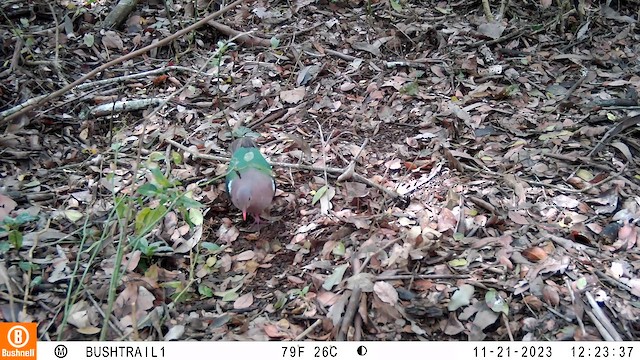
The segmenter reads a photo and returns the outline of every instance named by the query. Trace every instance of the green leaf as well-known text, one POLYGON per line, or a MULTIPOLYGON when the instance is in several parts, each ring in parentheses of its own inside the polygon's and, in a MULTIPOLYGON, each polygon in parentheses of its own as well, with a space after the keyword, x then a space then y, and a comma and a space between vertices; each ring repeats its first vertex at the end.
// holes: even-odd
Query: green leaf
POLYGON ((183 157, 182 156, 179 152, 175 151, 172 151, 171 154, 171 158, 173 163, 179 165, 181 165, 183 161, 183 157))
POLYGON ((577 176, 583 180, 586 181, 590 181, 594 179, 595 177, 595 175, 591 172, 588 170, 584 169, 580 169, 576 172, 576 176, 577 176))
POLYGON ((287 301, 287 296, 283 295, 279 297, 277 301, 274 305, 274 309, 276 310, 280 310, 281 309, 286 305, 287 301))
POLYGON ((250 128, 244 126, 240 126, 239 128, 233 130, 233 136, 236 138, 247 136, 254 138, 256 138, 260 136, 260 134, 251 130, 250 128))
POLYGON ((454 311, 459 308, 463 306, 469 305, 475 290, 473 286, 468 284, 462 284, 458 290, 454 292, 452 296, 448 305, 448 311, 454 311))
POLYGON ((20 261, 18 264, 20 268, 26 272, 26 271, 33 270, 37 270, 39 267, 37 265, 27 261, 20 261))
POLYGON ((88 47, 93 47, 95 40, 94 35, 90 33, 86 33, 84 36, 83 40, 85 45, 88 47))
POLYGON ((237 292, 239 290, 242 288, 243 284, 241 284, 231 289, 221 292, 214 292, 214 295, 218 297, 222 297, 222 301, 231 301, 237 299, 239 296, 237 292))
POLYGON ((452 11, 452 9, 446 8, 444 8, 436 6, 434 9, 443 14, 446 15, 450 14, 452 11))
POLYGON ((38 285, 42 284, 43 280, 42 276, 35 276, 30 283, 30 287, 33 288, 38 285))
POLYGON ((217 262, 217 257, 215 256, 209 256, 205 262, 206 266, 210 268, 214 266, 217 262))
POLYGON ((72 222, 74 222, 74 223, 81 219, 84 215, 83 213, 77 210, 70 209, 64 211, 65 216, 72 222))
POLYGON ((137 192, 142 195, 151 197, 155 196, 158 192, 158 188, 154 185, 150 183, 146 183, 141 186, 137 189, 137 192))
POLYGON ((329 291, 337 284, 341 281, 347 268, 349 267, 349 264, 344 264, 336 267, 333 272, 330 276, 326 278, 322 286, 325 290, 329 291))
POLYGON ((182 196, 179 201, 180 205, 184 206, 186 208, 200 208, 204 207, 204 205, 197 201, 190 198, 186 196, 182 196))
POLYGON ((201 246, 207 250, 213 253, 218 252, 222 249, 221 248, 219 245, 212 243, 208 242, 204 242, 200 244, 202 245, 201 246))
POLYGON ((492 311, 497 313, 502 312, 506 315, 509 315, 509 308, 507 303, 502 298, 495 289, 490 289, 485 295, 485 301, 487 305, 492 311))
POLYGON ((8 239, 11 244, 17 249, 21 249, 23 241, 23 237, 22 232, 21 232, 17 230, 11 230, 8 234, 8 239))
POLYGON ((154 163, 157 162, 164 160, 165 160, 165 156, 164 153, 159 152, 155 151, 157 152, 153 152, 148 155, 148 160, 154 163))
POLYGON ((8 230, 13 227, 15 226, 19 226, 20 225, 16 220, 16 218, 13 218, 9 216, 7 216, 3 219, 2 224, 6 226, 4 227, 8 230))
POLYGON ((159 205, 156 209, 151 209, 147 207, 142 209, 136 216, 136 220, 135 225, 136 235, 141 235, 147 232, 153 228, 164 216, 167 210, 165 206, 159 205))
POLYGON ((338 256, 344 256, 346 252, 346 250, 345 246, 343 242, 338 242, 335 246, 332 251, 332 254, 338 256))
POLYGON ((276 37, 275 36, 270 39, 270 44, 272 48, 277 48, 280 44, 280 40, 276 37))
POLYGON ((135 224, 135 232, 136 234, 140 234, 142 230, 145 226, 147 223, 146 219, 149 215, 151 211, 151 209, 147 207, 148 208, 144 208, 136 215, 135 224))
POLYGON ((400 92, 411 96, 416 96, 418 93, 419 88, 419 84, 416 81, 409 83, 401 88, 400 92))
POLYGON ((204 298, 209 298, 213 297, 213 292, 211 288, 203 284, 200 284, 198 287, 198 291, 202 296, 204 298))
POLYGON ((154 179, 157 183, 162 189, 166 189, 172 187, 172 183, 168 180, 159 168, 151 168, 150 170, 154 178, 154 179))
POLYGON ((466 259, 465 259, 459 258, 461 259, 456 259, 450 260, 448 264, 453 267, 462 267, 467 266, 468 263, 466 259))
POLYGON ((10 243, 7 241, 4 241, 0 242, 0 254, 3 254, 9 251, 11 247, 10 243))
POLYGON ((316 191, 312 200, 312 205, 316 205, 314 204, 319 201, 321 197, 325 194, 328 189, 328 185, 325 185, 316 191))
POLYGON ((39 219, 39 217, 37 216, 32 215, 26 212, 20 212, 22 213, 18 214, 15 220, 17 224, 22 225, 39 219))
POLYGON ((203 224, 203 215, 201 211, 199 209, 191 208, 188 212, 188 219, 193 225, 198 226, 203 224))
POLYGON ((129 199, 125 196, 120 196, 122 197, 116 197, 115 204, 115 210, 116 214, 119 219, 124 219, 129 211, 131 211, 132 208, 127 204, 129 199))
POLYGON ((393 9, 397 12, 401 12, 402 11, 402 7, 399 2, 399 0, 390 0, 390 4, 393 9))
POLYGON ((170 288, 176 289, 177 290, 181 288, 182 286, 182 282, 180 281, 168 281, 170 282, 165 282, 160 284, 161 287, 170 288))

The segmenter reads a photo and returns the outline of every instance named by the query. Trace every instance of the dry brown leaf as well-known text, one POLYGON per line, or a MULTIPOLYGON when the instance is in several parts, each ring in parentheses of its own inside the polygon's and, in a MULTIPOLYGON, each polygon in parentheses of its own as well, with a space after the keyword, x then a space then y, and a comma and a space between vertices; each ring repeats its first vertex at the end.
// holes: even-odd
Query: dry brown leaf
POLYGON ((374 285, 373 289, 380 299, 386 303, 391 305, 395 305, 398 301, 399 297, 396 289, 392 285, 387 282, 381 281, 377 281, 374 285))
POLYGON ((524 303, 531 307, 534 310, 538 311, 542 309, 543 305, 542 306, 542 301, 536 296, 532 295, 528 295, 523 298, 524 303))
POLYGON ((102 38, 102 43, 105 48, 110 49, 116 49, 122 51, 124 47, 124 43, 122 39, 118 34, 117 32, 113 31, 106 31, 102 38))
POLYGON ((281 338, 285 336, 287 334, 282 333, 278 328, 276 325, 270 324, 266 324, 268 325, 264 325, 264 332, 271 338, 281 338))
POLYGON ((522 251, 522 255, 530 261, 535 262, 537 262, 545 259, 548 255, 545 251, 545 250, 537 246, 535 247, 528 248, 522 251))
POLYGON ((253 259, 256 255, 254 251, 252 250, 247 250, 237 255, 235 258, 236 261, 247 261, 253 259))
POLYGON ((448 318, 448 319, 443 330, 444 333, 451 336, 459 334, 465 330, 464 326, 458 319, 455 312, 450 312, 448 318))
POLYGON ((321 291, 317 294, 316 298, 319 303, 323 306, 331 306, 337 302, 338 300, 342 295, 336 294, 332 292, 325 291, 321 291))
POLYGON ((292 90, 286 90, 281 92, 280 94, 280 98, 283 102, 288 103, 295 104, 303 100, 305 96, 306 92, 305 87, 299 87, 292 90))
POLYGON ((510 219, 511 220, 515 223, 519 225, 529 225, 529 222, 526 217, 518 212, 513 211, 509 211, 508 215, 510 219))
POLYGON ((234 226, 230 219, 224 217, 220 226, 218 230, 218 236, 221 242, 230 243, 234 241, 239 237, 240 233, 238 229, 234 226))
POLYGON ((455 215, 454 215, 452 211, 445 207, 446 208, 442 208, 438 216, 438 220, 437 231, 442 232, 449 230, 454 229, 457 223, 457 219, 455 215))
POLYGON ((544 299, 546 303, 553 307, 557 307, 559 305, 560 301, 560 296, 558 291, 555 286, 547 285, 545 285, 542 290, 543 296, 544 299))
POLYGON ((2 194, 0 194, 0 222, 12 211, 16 208, 17 204, 14 200, 7 196, 2 194))
POLYGON ((235 300, 233 305, 234 309, 244 309, 248 308, 252 305, 253 305, 254 298, 253 297, 253 292, 252 294, 251 292, 241 296, 235 300))

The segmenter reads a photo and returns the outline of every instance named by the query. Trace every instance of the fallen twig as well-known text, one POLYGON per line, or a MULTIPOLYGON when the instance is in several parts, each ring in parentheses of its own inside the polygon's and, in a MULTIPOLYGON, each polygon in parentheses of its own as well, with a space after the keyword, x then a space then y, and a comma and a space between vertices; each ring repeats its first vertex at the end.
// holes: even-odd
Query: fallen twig
POLYGON ((549 234, 545 234, 544 237, 550 239, 554 242, 560 245, 567 250, 572 249, 585 252, 587 254, 593 256, 598 256, 598 250, 594 248, 581 244, 574 242, 556 235, 549 234))
POLYGON ((393 275, 377 276, 376 281, 398 280, 415 279, 434 279, 438 280, 447 279, 467 279, 471 277, 470 275, 456 274, 430 275, 425 274, 425 275, 408 274, 406 275, 393 275))
POLYGON ((585 312, 589 317, 594 325, 605 341, 614 341, 613 337, 612 336, 594 314, 592 311, 585 309, 585 312))
POLYGON ((108 84, 125 82, 126 81, 155 75, 165 73, 171 71, 177 71, 201 73, 197 70, 186 67, 180 66, 166 66, 161 68, 148 71, 130 74, 128 75, 110 78, 96 81, 78 85, 75 89, 82 90, 89 88, 92 88, 103 85, 108 84))
POLYGON ((322 323, 322 319, 318 319, 310 326, 297 336, 296 336, 294 340, 297 341, 299 341, 303 339, 317 327, 322 323))
POLYGON ((102 104, 94 107, 89 111, 90 116, 97 117, 109 115, 117 113, 135 111, 145 109, 151 106, 157 106, 161 104, 166 101, 166 99, 160 98, 149 98, 145 99, 139 99, 123 101, 118 101, 110 103, 102 104))
POLYGON ((231 37, 235 37, 239 43, 252 47, 256 46, 271 47, 271 42, 269 39, 265 39, 242 32, 235 30, 228 26, 220 23, 213 20, 210 20, 206 23, 222 33, 231 37))
POLYGON ((607 316, 602 310, 591 294, 588 290, 585 294, 589 303, 593 310, 593 314, 600 322, 614 341, 622 341, 622 338, 613 325, 607 316))
POLYGON ((349 328, 352 323, 357 311, 360 301, 360 297, 362 293, 362 289, 358 286, 351 291, 350 298, 343 317, 341 321, 341 326, 336 337, 336 341, 343 341, 347 340, 347 335, 349 328))

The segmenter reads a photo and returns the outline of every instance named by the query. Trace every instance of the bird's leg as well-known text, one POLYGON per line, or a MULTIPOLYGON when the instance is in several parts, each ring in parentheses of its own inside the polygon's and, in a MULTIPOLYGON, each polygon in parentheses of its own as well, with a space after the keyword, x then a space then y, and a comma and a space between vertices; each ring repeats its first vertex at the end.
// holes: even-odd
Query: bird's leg
POLYGON ((261 229, 262 225, 264 225, 264 222, 262 222, 260 216, 255 214, 252 214, 254 219, 254 221, 252 225, 249 229, 249 231, 253 231, 251 232, 257 231, 261 229))

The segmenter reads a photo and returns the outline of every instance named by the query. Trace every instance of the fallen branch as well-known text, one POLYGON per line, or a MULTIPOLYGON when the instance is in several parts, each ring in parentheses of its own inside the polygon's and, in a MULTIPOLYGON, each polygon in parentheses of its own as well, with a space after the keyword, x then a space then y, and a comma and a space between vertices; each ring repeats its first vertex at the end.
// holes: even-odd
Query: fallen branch
POLYGON ((228 26, 220 23, 213 20, 211 20, 206 23, 213 27, 220 32, 231 37, 235 37, 239 43, 249 46, 254 47, 256 46, 271 47, 271 40, 258 37, 251 35, 235 30, 228 26))
POLYGON ((118 27, 133 10, 136 6, 139 0, 120 0, 112 10, 105 18, 100 25, 100 27, 105 28, 113 28, 118 27))
POLYGON ((322 323, 322 319, 318 319, 310 326, 297 336, 295 337, 294 341, 299 341, 303 339, 317 327, 322 323))
POLYGON ((186 72, 201 73, 197 70, 186 67, 180 66, 167 66, 161 68, 143 72, 137 73, 116 77, 100 80, 79 85, 75 88, 78 90, 83 90, 88 88, 92 88, 108 84, 125 82, 126 81, 165 73, 171 71, 181 71, 186 72))
POLYGON ((592 307, 594 316, 598 319, 603 326, 614 341, 622 341, 622 338, 606 314, 602 310, 590 292, 587 291, 585 294, 587 298, 589 305, 592 307))
POLYGON ((360 297, 362 293, 362 289, 358 286, 351 292, 347 307, 344 315, 342 319, 341 326, 336 337, 336 341, 343 341, 347 340, 347 335, 349 328, 353 322, 355 316, 356 316, 359 304, 360 304, 360 297))
POLYGON ((430 275, 428 274, 424 275, 408 274, 406 275, 395 275, 377 276, 375 280, 378 281, 397 280, 420 279, 434 279, 438 280, 449 279, 467 279, 471 277, 471 275, 464 275, 462 274, 458 275, 454 274, 442 275, 430 275))
POLYGON ((140 110, 146 109, 150 106, 157 106, 163 103, 166 100, 162 98, 149 98, 147 99, 140 99, 124 101, 118 101, 99 105, 91 109, 89 113, 90 116, 95 117, 105 116, 118 113, 135 111, 140 110))

